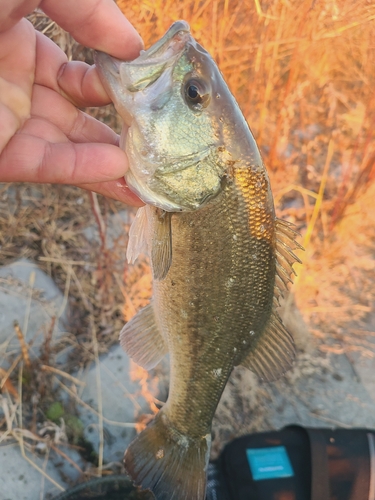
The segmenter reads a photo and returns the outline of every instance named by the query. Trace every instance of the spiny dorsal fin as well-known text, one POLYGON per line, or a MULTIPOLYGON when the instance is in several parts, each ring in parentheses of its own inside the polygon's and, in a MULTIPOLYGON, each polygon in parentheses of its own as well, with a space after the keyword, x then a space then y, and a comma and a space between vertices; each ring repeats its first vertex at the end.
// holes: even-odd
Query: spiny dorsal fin
POLYGON ((148 233, 149 227, 147 213, 147 207, 145 206, 138 209, 134 220, 130 228, 129 235, 129 239, 127 249, 127 258, 128 262, 133 264, 137 258, 140 253, 148 254, 148 233))
POLYGON ((123 348, 132 359, 137 364, 148 370, 156 366, 168 351, 167 345, 159 328, 156 322, 152 302, 136 314, 123 328, 120 334, 120 343, 123 348))
POLYGON ((295 355, 295 348, 292 336, 286 329, 276 311, 273 311, 266 327, 262 333, 254 349, 242 360, 240 364, 251 370, 260 378, 268 382, 278 379, 282 375, 291 368, 295 355))
POLYGON ((160 280, 164 279, 168 272, 172 261, 172 245, 171 222, 171 213, 165 211, 157 208, 153 215, 153 227, 154 233, 152 238, 151 259, 154 280, 160 280))
POLYGON ((299 234, 293 228, 293 224, 277 218, 275 222, 276 230, 276 272, 274 294, 277 303, 287 289, 288 283, 292 283, 291 274, 296 274, 293 268, 293 264, 296 262, 301 263, 300 259, 294 254, 292 250, 297 249, 303 250, 303 248, 295 239, 299 234))

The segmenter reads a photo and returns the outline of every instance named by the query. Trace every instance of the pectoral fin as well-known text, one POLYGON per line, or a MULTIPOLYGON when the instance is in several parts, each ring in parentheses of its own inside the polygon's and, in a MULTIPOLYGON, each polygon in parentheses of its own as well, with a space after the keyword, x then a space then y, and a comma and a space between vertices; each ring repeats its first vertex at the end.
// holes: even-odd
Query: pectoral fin
POLYGON ((156 322, 152 302, 136 314, 123 328, 120 334, 120 344, 127 353, 134 361, 145 369, 148 370, 156 366, 168 351, 167 345, 159 328, 156 322))
POLYGON ((291 368, 295 355, 295 348, 293 339, 290 333, 285 328, 276 312, 273 312, 265 329, 260 336, 255 348, 239 363, 254 372, 260 378, 266 381, 272 381, 277 379, 291 368))
POLYGON ((127 259, 129 263, 134 263, 137 258, 139 254, 143 253, 148 254, 148 236, 149 226, 147 212, 147 207, 145 206, 138 209, 134 220, 130 228, 129 235, 129 240, 127 250, 127 259))
POLYGON ((152 237, 151 260, 154 280, 155 279, 160 281, 164 279, 168 272, 172 261, 172 245, 171 222, 171 216, 172 214, 163 210, 157 209, 153 215, 153 233, 152 237))

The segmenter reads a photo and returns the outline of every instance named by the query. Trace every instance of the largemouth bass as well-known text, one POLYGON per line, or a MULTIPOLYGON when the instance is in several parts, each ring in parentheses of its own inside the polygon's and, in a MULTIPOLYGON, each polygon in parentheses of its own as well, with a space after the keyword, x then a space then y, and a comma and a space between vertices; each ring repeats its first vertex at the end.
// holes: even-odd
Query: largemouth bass
POLYGON ((255 141, 237 104, 212 58, 192 37, 187 23, 180 21, 172 25, 163 38, 132 62, 119 61, 103 53, 96 53, 96 63, 102 80, 125 124, 120 144, 129 157, 130 168, 125 181, 146 204, 138 212, 130 232, 128 256, 133 261, 141 251, 148 249, 154 280, 152 301, 124 326, 120 336, 121 344, 136 363, 147 369, 154 367, 166 353, 170 353, 170 387, 168 400, 147 428, 136 437, 125 453, 125 467, 135 483, 151 490, 158 500, 204 500, 206 487, 206 470, 209 458, 212 420, 223 390, 234 367, 244 365, 266 381, 275 380, 289 369, 295 355, 293 340, 277 313, 278 300, 289 283, 293 263, 299 260, 291 250, 300 246, 295 240, 296 234, 291 225, 276 218, 268 176, 255 141))

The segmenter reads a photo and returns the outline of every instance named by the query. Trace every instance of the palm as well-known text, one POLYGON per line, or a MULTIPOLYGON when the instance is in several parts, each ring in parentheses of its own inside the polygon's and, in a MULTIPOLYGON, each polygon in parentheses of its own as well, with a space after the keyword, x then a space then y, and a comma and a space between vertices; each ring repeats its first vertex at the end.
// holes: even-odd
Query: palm
POLYGON ((0 131, 0 152, 29 115, 31 108, 31 101, 33 80, 29 75, 34 75, 35 71, 36 49, 36 41, 35 32, 28 23, 23 22, 16 25, 10 30, 0 34, 0 87, 2 91, 0 94, 0 101, 1 111, 3 119, 0 131), (17 65, 14 64, 14 60, 17 60, 17 65))

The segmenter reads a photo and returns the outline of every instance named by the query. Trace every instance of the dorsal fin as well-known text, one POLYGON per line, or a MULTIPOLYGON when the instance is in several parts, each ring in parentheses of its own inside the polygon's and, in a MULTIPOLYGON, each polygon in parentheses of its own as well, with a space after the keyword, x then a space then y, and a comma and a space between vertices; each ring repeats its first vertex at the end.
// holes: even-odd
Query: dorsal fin
POLYGON ((276 271, 274 293, 274 297, 277 303, 287 289, 288 283, 292 283, 291 274, 296 275, 292 265, 297 262, 301 264, 301 260, 293 253, 293 250, 298 249, 303 250, 303 247, 295 239, 299 236, 298 232, 293 229, 293 224, 283 220, 276 218, 275 222, 276 232, 276 271))
POLYGON ((165 211, 157 208, 153 214, 153 234, 151 240, 151 260, 154 279, 159 280, 164 279, 168 272, 172 261, 172 245, 171 222, 171 213, 165 211))

